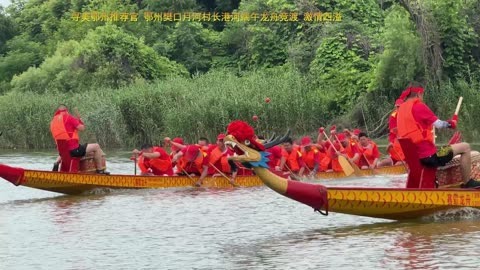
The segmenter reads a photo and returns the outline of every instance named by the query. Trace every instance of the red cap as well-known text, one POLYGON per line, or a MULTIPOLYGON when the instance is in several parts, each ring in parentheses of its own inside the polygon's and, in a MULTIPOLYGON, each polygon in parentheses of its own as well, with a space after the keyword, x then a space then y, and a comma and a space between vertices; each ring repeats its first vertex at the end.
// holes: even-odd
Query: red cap
POLYGON ((301 146, 307 146, 312 144, 311 138, 308 136, 306 136, 302 138, 301 141, 301 146))
POLYGON ((226 137, 225 134, 222 133, 217 136, 217 140, 222 140, 226 137))
POLYGON ((401 100, 400 98, 395 101, 395 106, 399 106, 404 102, 402 98, 401 100))
POLYGON ((346 138, 345 134, 343 133, 339 133, 337 137, 339 141, 344 141, 346 138))
POLYGON ((354 129, 353 134, 357 136, 361 133, 361 130, 359 129, 354 129))
POLYGON ((189 145, 181 152, 183 152, 185 157, 188 161, 192 161, 196 159, 200 150, 199 149, 196 145, 189 145))
POLYGON ((172 140, 172 141, 179 144, 184 144, 184 142, 182 138, 178 137, 177 137, 172 140))

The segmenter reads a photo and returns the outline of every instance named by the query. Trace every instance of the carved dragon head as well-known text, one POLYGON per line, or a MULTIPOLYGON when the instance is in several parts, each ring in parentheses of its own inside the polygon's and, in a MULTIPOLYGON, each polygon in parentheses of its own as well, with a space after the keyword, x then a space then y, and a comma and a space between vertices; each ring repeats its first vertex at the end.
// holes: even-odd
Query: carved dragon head
POLYGON ((284 142, 290 135, 290 130, 281 138, 272 136, 269 140, 263 141, 259 140, 255 134, 253 128, 245 122, 237 120, 230 123, 227 128, 227 135, 224 139, 225 144, 229 147, 234 150, 237 155, 229 158, 232 160, 250 164, 255 167, 263 167, 267 168, 268 157, 269 153, 264 151, 267 149, 284 142))

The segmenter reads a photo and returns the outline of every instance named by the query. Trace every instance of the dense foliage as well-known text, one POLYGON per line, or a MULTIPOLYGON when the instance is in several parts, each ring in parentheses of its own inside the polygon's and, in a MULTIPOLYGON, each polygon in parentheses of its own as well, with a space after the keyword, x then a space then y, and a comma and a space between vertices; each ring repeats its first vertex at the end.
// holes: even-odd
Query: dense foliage
POLYGON ((474 106, 480 103, 479 81, 480 47, 480 6, 476 0, 457 1, 445 0, 268 0, 186 0, 182 1, 150 0, 14 0, 11 6, 0 10, 0 130, 6 130, 0 140, 0 147, 42 148, 52 146, 47 124, 54 108, 60 101, 80 108, 89 130, 83 139, 97 141, 110 147, 138 144, 145 141, 155 142, 163 136, 182 136, 192 139, 201 135, 213 137, 231 120, 238 118, 249 120, 257 114, 261 121, 254 123, 261 133, 278 132, 290 128, 298 135, 314 132, 319 126, 335 123, 348 127, 360 126, 374 136, 383 136, 386 131, 386 118, 394 100, 410 81, 417 80, 427 84, 427 102, 441 118, 450 117, 459 96, 465 96, 460 125, 467 139, 478 135, 479 118, 475 116, 474 106), (235 13, 250 15, 249 20, 231 21, 154 21, 154 14, 183 13, 224 15, 235 13), (317 16, 328 12, 341 15, 341 21, 307 21, 308 14, 317 16), (261 15, 268 12, 269 19, 292 18, 291 14, 300 14, 298 21, 253 21, 253 14, 261 15), (98 19, 102 13, 118 12, 123 17, 108 22, 98 19), (268 96, 273 100, 267 105, 262 101, 268 96))

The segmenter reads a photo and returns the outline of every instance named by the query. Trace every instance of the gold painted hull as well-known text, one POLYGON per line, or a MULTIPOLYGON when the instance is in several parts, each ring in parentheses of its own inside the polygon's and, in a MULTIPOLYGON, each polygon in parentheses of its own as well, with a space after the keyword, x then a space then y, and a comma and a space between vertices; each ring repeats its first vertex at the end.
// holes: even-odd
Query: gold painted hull
MULTIPOLYGON (((80 194, 96 189, 108 188, 109 189, 142 189, 163 188, 186 187, 193 187, 198 177, 194 177, 190 178, 185 176, 147 176, 115 175, 86 174, 78 173, 66 173, 25 170, 24 180, 20 185, 33 188, 73 195, 80 194)), ((227 188, 232 187, 228 180, 222 177, 207 177, 203 182, 202 187, 209 188, 227 188)), ((246 187, 261 186, 263 184, 259 178, 255 176, 238 176, 235 182, 237 186, 246 187)))
POLYGON ((480 190, 470 189, 402 189, 380 188, 347 188, 328 188, 328 211, 333 212, 362 216, 398 220, 412 219, 430 215, 444 210, 465 207, 480 208, 480 190))
MULTIPOLYGON (((193 187, 199 177, 175 176, 144 176, 122 175, 104 175, 88 173, 69 173, 29 170, 22 170, 24 173, 19 185, 44 190, 67 194, 81 194, 96 189, 106 188, 113 189, 137 189, 193 187)), ((237 176, 235 182, 236 186, 241 187, 251 187, 264 185, 260 178, 254 174, 250 176, 237 176)), ((232 187, 229 181, 223 177, 207 177, 204 181, 202 187, 211 188, 228 188, 232 187)), ((381 172, 385 174, 402 174, 406 172, 403 166, 393 166, 378 169, 377 173, 381 172)), ((334 180, 346 177, 343 173, 331 172, 321 172, 317 175, 317 179, 329 179, 334 180)), ((362 170, 362 176, 368 176, 372 174, 372 170, 362 170)))

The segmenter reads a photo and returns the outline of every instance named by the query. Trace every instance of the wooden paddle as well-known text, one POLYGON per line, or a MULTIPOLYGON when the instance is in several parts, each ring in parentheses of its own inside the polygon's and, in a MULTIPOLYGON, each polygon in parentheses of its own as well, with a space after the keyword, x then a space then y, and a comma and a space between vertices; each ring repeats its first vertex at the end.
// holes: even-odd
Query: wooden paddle
MULTIPOLYGON (((359 167, 355 164, 351 162, 347 158, 347 160, 354 170, 355 175, 357 176, 361 176, 361 171, 359 167)), ((341 143, 336 134, 335 135, 336 140, 340 143, 341 146, 341 143)))
POLYGON ((324 130, 323 133, 324 135, 332 146, 335 151, 338 155, 338 158, 340 165, 346 176, 348 176, 352 175, 355 171, 353 167, 351 165, 347 158, 340 154, 330 139, 325 132, 324 130))
POLYGON ((181 168, 182 172, 191 180, 192 180, 192 181, 194 185, 195 186, 200 187, 196 185, 197 181, 191 177, 189 173, 185 171, 187 170, 183 169, 185 168, 181 168))
MULTIPOLYGON (((456 131, 452 136, 448 144, 450 145, 458 143, 461 141, 461 133, 458 131, 456 131)), ((454 115, 455 116, 458 118, 458 114, 463 100, 463 97, 460 97, 455 110, 454 115)))
POLYGON ((462 103, 463 101, 463 97, 460 97, 458 102, 456 108, 454 115, 457 116, 458 116, 459 111, 462 103))
POLYGON ((238 185, 237 185, 231 181, 231 179, 227 176, 220 170, 210 162, 209 161, 209 165, 213 167, 216 171, 226 179, 227 179, 228 182, 234 187, 238 187, 238 185))
POLYGON ((293 179, 299 181, 302 179, 298 176, 300 175, 295 174, 289 167, 285 162, 285 166, 290 173, 293 179))
POLYGON ((134 174, 136 177, 137 173, 137 154, 135 154, 134 157, 134 174))

